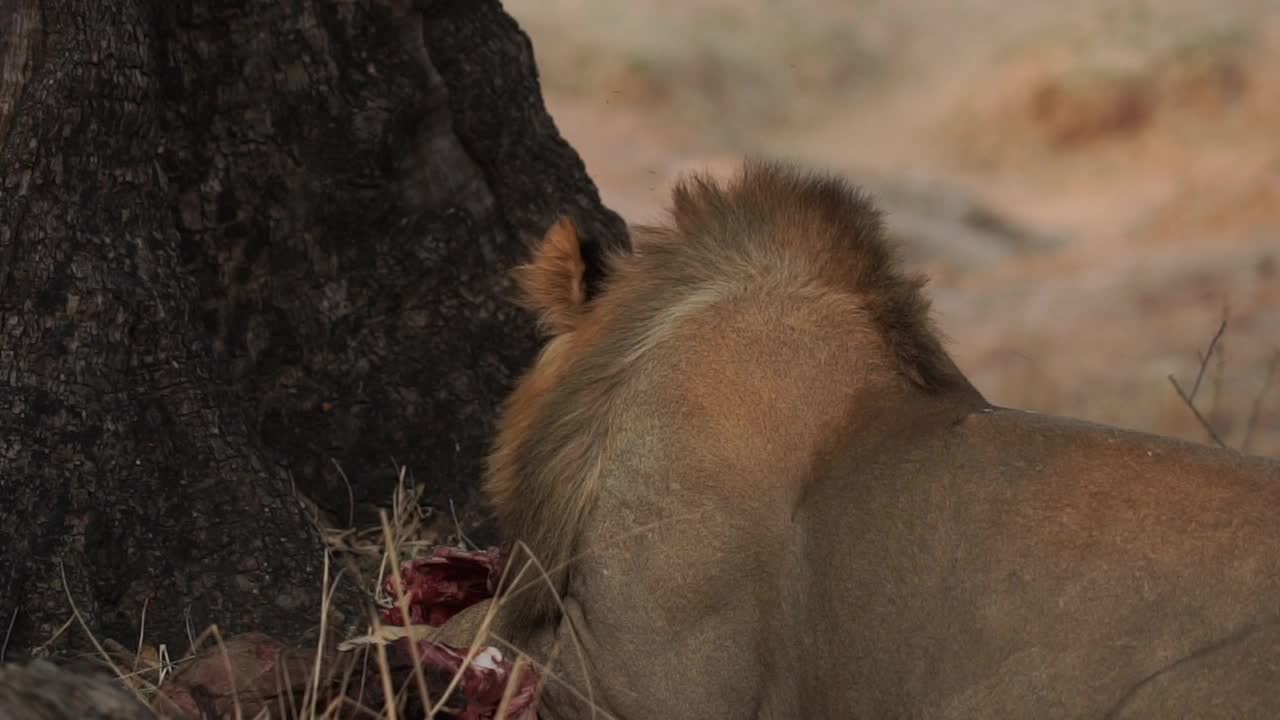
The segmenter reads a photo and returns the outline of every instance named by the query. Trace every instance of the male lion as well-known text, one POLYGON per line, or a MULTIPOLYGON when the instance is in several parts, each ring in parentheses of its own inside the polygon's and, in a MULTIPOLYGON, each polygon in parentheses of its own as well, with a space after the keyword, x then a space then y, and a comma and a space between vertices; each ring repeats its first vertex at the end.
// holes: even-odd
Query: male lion
POLYGON ((547 572, 528 572, 502 600, 498 626, 543 662, 555 648, 557 679, 546 686, 543 717, 613 716, 623 718, 1280 718, 1280 462, 1134 432, 993 406, 960 374, 932 326, 922 283, 899 270, 872 203, 840 180, 763 162, 751 162, 727 185, 695 176, 676 187, 668 226, 635 228, 636 250, 587 263, 571 223, 556 223, 518 276, 524 298, 553 336, 504 409, 486 488, 507 540, 525 543, 547 572), (600 274, 595 293, 585 279, 600 274))

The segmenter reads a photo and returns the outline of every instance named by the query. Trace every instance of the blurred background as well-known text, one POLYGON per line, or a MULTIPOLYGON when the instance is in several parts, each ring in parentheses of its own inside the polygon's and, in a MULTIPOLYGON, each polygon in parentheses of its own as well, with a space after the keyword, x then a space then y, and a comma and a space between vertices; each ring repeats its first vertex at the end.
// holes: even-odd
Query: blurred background
POLYGON ((1210 437, 1168 380, 1172 374, 1188 394, 1224 315, 1228 320, 1195 394, 1195 405, 1227 445, 1280 456, 1280 386, 1275 359, 1280 348, 1280 3, 1275 0, 1078 0, 1072 3, 1022 0, 504 0, 533 41, 547 104, 563 134, 582 156, 608 204, 632 223, 659 220, 673 179, 689 168, 731 173, 744 154, 763 153, 841 172, 873 191, 913 267, 929 272, 937 313, 957 362, 992 402, 1206 441, 1210 437))

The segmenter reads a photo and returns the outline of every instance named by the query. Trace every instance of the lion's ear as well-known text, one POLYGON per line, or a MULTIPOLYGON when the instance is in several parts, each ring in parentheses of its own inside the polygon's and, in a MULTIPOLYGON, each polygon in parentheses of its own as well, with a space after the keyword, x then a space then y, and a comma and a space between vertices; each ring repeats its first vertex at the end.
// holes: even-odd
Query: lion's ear
POLYGON ((577 229, 568 217, 564 216, 551 225, 534 251, 531 262, 516 268, 513 273, 521 295, 521 304, 538 315, 540 321, 552 334, 563 334, 574 329, 587 301, 587 266, 577 229))

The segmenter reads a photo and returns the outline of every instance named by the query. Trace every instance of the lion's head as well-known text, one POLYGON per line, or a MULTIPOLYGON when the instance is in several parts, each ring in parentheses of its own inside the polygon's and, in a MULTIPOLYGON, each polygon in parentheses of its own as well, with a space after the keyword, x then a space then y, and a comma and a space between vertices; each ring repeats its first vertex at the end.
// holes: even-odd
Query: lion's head
POLYGON ((578 658, 565 657, 567 678, 587 689, 551 695, 547 716, 584 715, 589 704, 625 717, 934 717, 1159 716, 1159 709, 1226 707, 1272 718, 1280 709, 1280 475, 1276 462, 1087 423, 991 407, 954 366, 933 326, 921 280, 902 271, 882 233, 880 216, 868 198, 837 178, 751 161, 727 184, 695 176, 676 186, 667 224, 633 228, 634 251, 600 257, 585 255, 572 222, 556 222, 517 276, 523 299, 550 335, 544 350, 512 394, 502 414, 485 489, 507 540, 525 546, 540 565, 503 593, 507 630, 536 647, 572 639, 578 658), (1227 680, 1223 669, 1241 662, 1249 666, 1227 680))
MULTIPOLYGON (((690 329, 727 308, 774 302, 794 322, 844 322, 865 339, 861 362, 895 374, 924 394, 968 385, 947 356, 930 319, 921 279, 901 272, 883 234, 880 215, 867 197, 836 177, 803 173, 782 164, 748 161, 739 176, 725 187, 696 175, 675 187, 669 225, 632 228, 635 251, 586 259, 573 223, 565 217, 553 225, 536 249, 532 261, 514 271, 523 304, 534 313, 550 338, 534 365, 517 385, 501 416, 486 491, 509 538, 525 543, 544 569, 562 580, 572 561, 584 523, 599 491, 598 476, 608 450, 611 427, 626 421, 628 397, 665 373, 700 339, 690 329), (603 277, 597 292, 589 295, 589 279, 603 277)), ((530 612, 555 613, 548 594, 530 590, 524 602, 530 612)), ((780 362, 805 363, 805 357, 779 357, 780 362)), ((795 367, 777 367, 777 374, 793 372, 795 367)), ((766 342, 787 342, 782 334, 766 342)), ((698 427, 678 431, 693 435, 698 427)))

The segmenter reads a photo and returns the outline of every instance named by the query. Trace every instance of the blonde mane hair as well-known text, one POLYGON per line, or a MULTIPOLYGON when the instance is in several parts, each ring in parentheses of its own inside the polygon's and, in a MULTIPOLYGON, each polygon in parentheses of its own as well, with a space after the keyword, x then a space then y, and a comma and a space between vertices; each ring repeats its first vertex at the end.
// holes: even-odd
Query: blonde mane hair
MULTIPOLYGON (((674 189, 668 224, 632 228, 637 251, 606 257, 600 296, 588 299, 584 278, 587 270, 574 226, 565 219, 553 225, 527 265, 515 270, 525 303, 554 337, 533 368, 525 375, 503 409, 485 488, 506 540, 524 542, 563 594, 580 538, 600 490, 600 470, 618 403, 618 390, 635 362, 658 351, 676 321, 700 308, 764 286, 846 293, 856 299, 891 356, 890 365, 923 394, 970 386, 948 357, 930 318, 922 278, 904 274, 883 232, 880 214, 866 195, 834 176, 806 173, 778 163, 749 160, 736 177, 724 185, 702 174, 685 178, 674 189)), ((507 598, 512 627, 520 632, 556 614, 554 596, 530 587, 507 598)), ((520 585, 543 580, 525 578, 520 585)))

